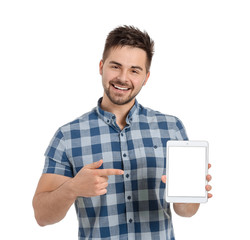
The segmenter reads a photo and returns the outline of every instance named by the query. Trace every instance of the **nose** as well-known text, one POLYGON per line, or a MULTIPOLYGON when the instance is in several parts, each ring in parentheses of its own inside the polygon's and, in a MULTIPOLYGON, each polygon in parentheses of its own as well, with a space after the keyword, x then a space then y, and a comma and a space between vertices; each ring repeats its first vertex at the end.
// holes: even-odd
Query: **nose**
POLYGON ((117 78, 119 80, 122 82, 126 82, 127 80, 127 71, 125 70, 121 70, 118 75, 117 78))

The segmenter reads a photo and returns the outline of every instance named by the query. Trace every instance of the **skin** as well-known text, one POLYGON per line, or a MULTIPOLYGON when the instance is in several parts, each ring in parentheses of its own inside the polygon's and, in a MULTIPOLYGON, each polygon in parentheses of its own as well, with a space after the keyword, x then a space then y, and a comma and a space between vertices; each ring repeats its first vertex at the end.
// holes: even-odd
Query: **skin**
MULTIPOLYGON (((102 195, 107 193, 108 179, 109 175, 122 175, 124 172, 118 169, 97 169, 103 164, 103 160, 85 166, 72 178, 54 174, 43 174, 40 179, 33 199, 33 206, 36 220, 40 226, 44 226, 58 222, 64 218, 67 212, 78 196, 85 197, 90 197, 102 195)), ((140 49, 124 46, 111 49, 105 61, 101 60, 99 66, 99 71, 102 78, 102 82, 104 90, 103 99, 101 105, 102 109, 111 112, 115 114, 118 126, 122 129, 126 126, 126 116, 134 104, 135 98, 142 88, 147 82, 151 72, 146 71, 146 52, 140 49)), ((199 204, 186 204, 174 203, 174 211, 181 216, 189 217, 195 214, 199 208, 199 204)), ((166 176, 162 176, 162 181, 166 184, 166 176)), ((207 191, 211 191, 211 185, 206 186, 207 191)), ((211 181, 211 176, 207 175, 207 180, 211 181)), ((211 198, 212 196, 209 192, 207 197, 211 198)))
MULTIPOLYGON (((198 211, 200 204, 198 203, 174 203, 173 206, 174 210, 179 216, 186 217, 192 217, 198 211)), ((211 185, 206 185, 205 187, 207 192, 211 191, 212 188, 211 185)), ((211 175, 207 175, 206 178, 206 179, 208 182, 211 181, 212 178, 211 175)), ((163 183, 166 183, 167 179, 166 180, 166 175, 163 175, 162 178, 161 177, 163 183)), ((210 193, 208 193, 208 198, 212 198, 212 194, 210 193)), ((211 164, 208 164, 208 168, 211 168, 211 164)))
POLYGON ((105 61, 101 60, 99 66, 99 71, 102 78, 102 82, 104 90, 103 100, 102 101, 101 106, 103 110, 111 112, 115 114, 116 116, 118 126, 122 129, 124 128, 126 124, 125 120, 128 113, 133 106, 135 101, 135 98, 142 88, 144 86, 145 86, 151 73, 146 71, 146 52, 138 48, 133 48, 125 46, 126 47, 120 47, 114 48, 110 51, 108 56, 105 61), (126 88, 128 90, 120 90, 115 88, 115 86, 122 88, 126 88))
POLYGON ((56 223, 63 219, 70 207, 75 201, 78 196, 85 197, 90 197, 102 195, 107 192, 108 180, 108 176, 113 175, 122 175, 124 171, 117 169, 97 169, 103 164, 103 160, 89 164, 83 167, 77 174, 74 178, 71 178, 59 175, 53 174, 43 174, 40 179, 38 185, 35 195, 33 199, 33 205, 35 213, 35 217, 39 225, 43 226, 56 223))

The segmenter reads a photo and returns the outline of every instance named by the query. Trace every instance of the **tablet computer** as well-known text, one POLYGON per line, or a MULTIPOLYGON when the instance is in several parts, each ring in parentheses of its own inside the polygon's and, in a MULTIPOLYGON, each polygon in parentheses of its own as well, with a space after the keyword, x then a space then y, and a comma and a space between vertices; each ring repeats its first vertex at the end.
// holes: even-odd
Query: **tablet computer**
POLYGON ((208 173, 208 141, 168 141, 166 151, 167 151, 166 156, 166 174, 167 178, 166 185, 165 197, 167 202, 190 203, 202 203, 207 202, 207 192, 205 188, 207 184, 206 176, 208 173))

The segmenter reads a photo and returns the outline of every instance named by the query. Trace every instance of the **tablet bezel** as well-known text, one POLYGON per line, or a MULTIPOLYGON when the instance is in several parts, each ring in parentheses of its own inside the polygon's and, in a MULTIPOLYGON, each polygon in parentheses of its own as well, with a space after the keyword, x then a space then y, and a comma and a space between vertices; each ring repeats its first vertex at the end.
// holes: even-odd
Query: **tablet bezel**
POLYGON ((165 198, 167 202, 184 203, 203 203, 207 202, 207 192, 205 188, 207 184, 207 182, 206 177, 208 173, 209 151, 209 145, 207 141, 182 141, 170 140, 167 142, 166 153, 166 175, 167 179, 165 193, 165 198), (169 147, 205 147, 206 152, 205 165, 204 182, 204 186, 205 196, 169 196, 168 193, 168 180, 170 176, 169 175, 169 147))

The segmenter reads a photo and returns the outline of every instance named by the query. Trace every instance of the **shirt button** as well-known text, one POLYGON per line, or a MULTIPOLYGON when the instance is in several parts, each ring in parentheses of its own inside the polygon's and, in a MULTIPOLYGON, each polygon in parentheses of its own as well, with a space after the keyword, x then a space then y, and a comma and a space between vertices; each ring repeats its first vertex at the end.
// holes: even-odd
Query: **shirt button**
POLYGON ((126 174, 126 178, 129 178, 129 174, 126 174))
POLYGON ((127 199, 130 200, 131 200, 131 196, 128 196, 127 199))
POLYGON ((123 156, 124 157, 128 156, 124 153, 123 156))
POLYGON ((121 133, 122 138, 123 137, 123 133, 121 133))
POLYGON ((154 145, 154 149, 157 149, 157 145, 154 145))
POLYGON ((133 220, 130 218, 129 221, 129 223, 132 223, 133 220))

